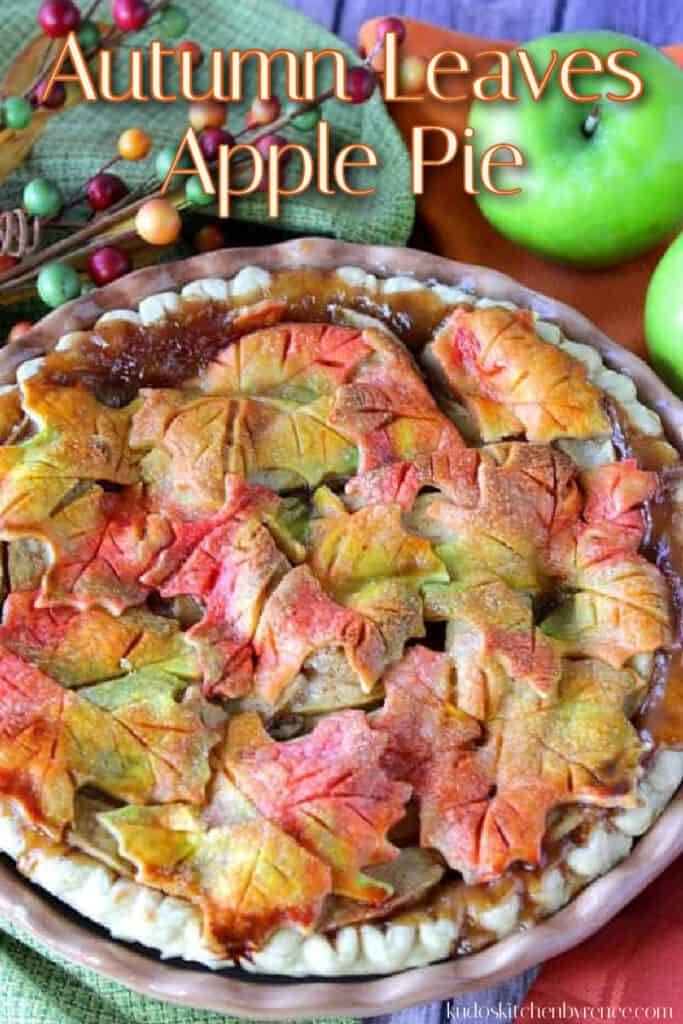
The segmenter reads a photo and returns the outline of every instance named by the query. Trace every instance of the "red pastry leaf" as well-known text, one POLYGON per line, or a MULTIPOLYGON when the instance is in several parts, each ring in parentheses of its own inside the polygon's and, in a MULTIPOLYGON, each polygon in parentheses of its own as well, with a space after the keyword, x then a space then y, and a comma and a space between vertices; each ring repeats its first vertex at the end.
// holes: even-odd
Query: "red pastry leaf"
POLYGON ((256 715, 241 716, 230 727, 225 754, 225 768, 239 789, 256 807, 263 816, 274 822, 332 868, 333 888, 335 892, 371 902, 380 902, 388 896, 387 887, 360 873, 362 868, 381 863, 395 857, 397 850, 387 841, 386 833, 403 815, 411 787, 391 780, 380 763, 387 739, 378 732, 371 730, 362 712, 349 710, 328 716, 308 735, 288 743, 277 743, 266 736, 256 715))
POLYGON ((253 638, 262 608, 268 594, 289 569, 289 563, 273 540, 268 530, 255 519, 229 521, 217 527, 201 541, 178 572, 163 587, 161 593, 167 597, 183 594, 191 595, 203 601, 205 610, 202 620, 187 632, 186 637, 198 647, 203 676, 205 692, 234 697, 244 696, 251 688, 253 676, 253 638))
POLYGON ((364 689, 370 691, 384 668, 385 646, 380 632, 372 622, 353 610, 342 607, 327 596, 307 565, 299 566, 286 574, 266 602, 254 638, 254 648, 257 660, 254 678, 255 693, 274 705, 286 687, 296 676, 308 656, 323 647, 341 647, 364 689))
POLYGON ((479 309, 456 308, 428 349, 426 358, 436 372, 465 404, 475 418, 484 441, 492 441, 516 434, 525 434, 529 441, 549 442, 560 437, 587 437, 610 432, 610 424, 602 405, 600 392, 588 381, 584 365, 557 346, 542 340, 535 330, 532 314, 526 310, 511 310, 493 306, 479 309))

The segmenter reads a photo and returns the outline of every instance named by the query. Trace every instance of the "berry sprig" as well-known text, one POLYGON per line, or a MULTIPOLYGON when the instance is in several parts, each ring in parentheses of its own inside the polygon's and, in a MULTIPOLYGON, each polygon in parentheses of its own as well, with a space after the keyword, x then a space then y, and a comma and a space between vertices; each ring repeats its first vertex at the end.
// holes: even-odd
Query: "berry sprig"
MULTIPOLYGON (((53 308, 80 293, 80 277, 70 266, 53 261, 76 255, 87 257, 88 274, 96 286, 104 285, 130 271, 132 258, 119 246, 139 237, 149 245, 166 246, 177 242, 183 226, 179 210, 213 204, 216 197, 206 194, 197 175, 188 177, 184 187, 173 188, 166 197, 161 195, 158 182, 164 181, 177 153, 171 146, 155 153, 155 178, 136 195, 130 195, 123 179, 110 171, 119 161, 144 160, 152 149, 150 136, 140 128, 129 128, 119 137, 116 154, 73 196, 65 201, 56 184, 38 178, 28 184, 24 194, 24 211, 34 218, 37 232, 44 226, 68 228, 62 214, 75 205, 87 203, 91 212, 89 222, 40 251, 29 253, 20 262, 0 263, 0 293, 37 279, 39 296, 53 308), (98 244, 98 236, 114 234, 126 221, 134 221, 134 230, 124 227, 117 237, 118 245, 98 244)), ((234 145, 237 140, 251 143, 266 158, 273 147, 280 149, 288 143, 281 131, 289 126, 297 133, 313 132, 322 116, 321 108, 335 95, 331 87, 312 101, 295 103, 283 111, 278 97, 253 101, 241 128, 232 135, 226 128, 228 105, 214 101, 191 103, 188 120, 197 133, 203 154, 209 166, 216 162, 220 145, 234 145)), ((183 10, 167 0, 153 5, 143 0, 113 0, 112 9, 115 24, 102 37, 91 19, 101 0, 95 0, 78 24, 78 32, 93 49, 115 45, 121 35, 148 25, 151 17, 157 15, 162 33, 173 38, 182 36, 190 24, 183 10)), ((352 104, 366 103, 374 93, 381 73, 372 66, 375 59, 383 49, 387 32, 395 32, 400 44, 405 36, 405 27, 398 18, 386 18, 377 23, 377 44, 361 63, 347 69, 346 90, 352 104)), ((38 13, 55 34, 74 22, 72 0, 47 0, 38 13)), ((209 251, 225 244, 225 233, 219 225, 208 224, 194 237, 197 251, 209 251)), ((191 52, 193 66, 199 66, 204 55, 198 44, 188 40, 178 46, 191 52)), ((5 121, 10 111, 18 124, 27 109, 8 100, 4 104, 5 121)), ((237 155, 233 166, 247 165, 250 157, 237 155)), ((184 156, 177 165, 188 170, 192 162, 184 156)))

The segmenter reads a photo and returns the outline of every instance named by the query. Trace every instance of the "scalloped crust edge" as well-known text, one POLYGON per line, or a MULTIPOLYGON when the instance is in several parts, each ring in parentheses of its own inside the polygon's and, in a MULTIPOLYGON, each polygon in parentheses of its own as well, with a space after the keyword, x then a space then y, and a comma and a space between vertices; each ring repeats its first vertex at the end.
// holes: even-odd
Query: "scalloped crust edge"
MULTIPOLYGON (((24 875, 89 919, 108 929, 115 938, 159 949, 162 959, 179 958, 216 969, 233 965, 213 955, 201 939, 201 913, 189 903, 120 876, 91 857, 64 846, 46 844, 32 849, 29 832, 9 806, 0 804, 0 850, 16 860, 24 875)), ((329 976, 388 973, 424 965, 448 957, 459 936, 458 923, 446 917, 413 925, 398 924, 347 926, 330 937, 316 933, 307 937, 292 929, 279 931, 258 954, 242 965, 248 970, 299 977, 309 975, 329 976)), ((638 786, 639 806, 612 816, 607 822, 595 824, 582 844, 571 844, 566 853, 567 874, 554 866, 528 873, 527 896, 542 917, 556 912, 590 881, 610 870, 630 852, 635 837, 649 830, 683 780, 683 752, 664 750, 657 755, 638 786)), ((464 910, 475 923, 501 940, 518 927, 522 904, 518 891, 514 891, 496 906, 482 911, 474 902, 464 910)))

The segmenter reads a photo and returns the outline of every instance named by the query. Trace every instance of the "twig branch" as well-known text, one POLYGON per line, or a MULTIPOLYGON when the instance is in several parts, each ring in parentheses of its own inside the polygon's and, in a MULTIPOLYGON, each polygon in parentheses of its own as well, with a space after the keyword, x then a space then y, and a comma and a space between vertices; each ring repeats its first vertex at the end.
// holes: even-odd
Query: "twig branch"
MULTIPOLYGON (((94 247, 94 240, 135 215, 141 206, 150 200, 163 197, 159 186, 150 188, 145 187, 142 194, 126 197, 108 210, 98 214, 70 236, 61 239, 42 250, 31 255, 20 264, 0 274, 0 296, 19 285, 27 283, 35 277, 40 266, 64 256, 72 255, 86 247, 94 247)), ((267 136, 284 128, 307 111, 318 108, 335 96, 334 88, 328 88, 313 101, 303 101, 289 108, 286 112, 269 124, 255 129, 244 128, 234 137, 255 145, 267 136)), ((166 193, 164 197, 181 209, 189 206, 182 187, 175 187, 166 193)), ((380 41, 362 62, 367 68, 384 46, 380 41)), ((249 164, 249 156, 235 158, 235 166, 239 168, 249 164)), ((152 9, 160 10, 168 6, 169 0, 163 0, 152 9)), ((135 235, 133 231, 118 238, 119 243, 135 235)), ((67 209, 80 200, 76 199, 68 202, 63 209, 67 209)), ((116 163, 119 158, 115 157, 101 171, 116 163)), ((53 219, 59 225, 60 214, 53 219)))

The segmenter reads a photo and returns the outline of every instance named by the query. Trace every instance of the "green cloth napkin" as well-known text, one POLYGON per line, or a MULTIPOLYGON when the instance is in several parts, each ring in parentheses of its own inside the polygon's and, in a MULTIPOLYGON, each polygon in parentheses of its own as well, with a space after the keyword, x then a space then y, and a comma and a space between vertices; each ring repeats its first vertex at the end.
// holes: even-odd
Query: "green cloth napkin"
MULTIPOLYGON (((322 196, 314 185, 304 194, 283 200, 278 222, 268 219, 264 194, 247 197, 234 203, 235 218, 266 223, 292 232, 329 235, 350 241, 372 244, 405 244, 411 232, 415 202, 411 192, 409 156, 378 90, 366 104, 354 105, 331 99, 322 110, 331 127, 333 152, 352 142, 362 141, 374 147, 379 161, 378 168, 352 171, 349 177, 355 187, 376 187, 376 194, 368 196, 322 196)), ((35 146, 28 161, 0 187, 0 207, 20 205, 23 188, 29 179, 43 175, 58 182, 69 197, 115 154, 118 135, 127 127, 142 126, 151 134, 155 148, 178 144, 187 127, 187 102, 179 98, 177 103, 104 102, 79 104, 53 119, 35 146)), ((199 42, 207 54, 214 48, 245 50, 258 47, 269 52, 282 48, 297 50, 342 49, 351 58, 354 51, 304 15, 269 0, 194 0, 183 4, 192 19, 186 36, 199 42)), ((36 31, 37 0, 3 0, 3 28, 0 38, 0 68, 3 73, 36 31)), ((128 84, 127 50, 132 44, 146 50, 149 39, 158 38, 158 28, 151 22, 144 32, 135 33, 116 55, 115 91, 125 92, 128 84)), ((253 57, 247 64, 244 102, 230 105, 228 129, 238 130, 255 93, 256 67, 253 57)), ((154 179, 154 154, 144 161, 119 163, 114 170, 132 187, 154 179)), ((284 62, 279 60, 273 76, 275 90, 286 108, 284 62)), ((211 83, 207 58, 195 74, 197 92, 208 90, 211 83)), ((284 134, 314 150, 315 132, 300 133, 289 125, 284 134)), ((329 60, 319 64, 319 91, 334 84, 329 60)), ((177 70, 172 67, 165 79, 167 93, 177 85, 177 70)), ((288 177, 298 176, 299 159, 292 158, 288 177)))
MULTIPOLYGON (((0 1024, 225 1024, 238 1019, 213 1012, 205 1012, 172 1005, 143 997, 120 984, 77 966, 54 954, 6 921, 0 920, 0 1024)), ((352 1018, 320 1020, 317 1024, 356 1024, 352 1018)))
MULTIPOLYGON (((0 1024, 196 1024, 211 1024, 228 1019, 221 1015, 178 1008, 143 997, 110 980, 69 963, 0 918, 0 1024)), ((327 235, 363 243, 403 244, 411 232, 415 203, 410 191, 408 153, 378 94, 365 105, 353 106, 332 100, 324 107, 324 116, 331 123, 335 150, 352 141, 366 141, 374 147, 380 161, 377 171, 356 171, 358 187, 376 186, 376 195, 366 197, 322 196, 315 189, 283 203, 278 227, 287 231, 327 235)), ((103 103, 79 105, 54 118, 34 148, 28 161, 0 187, 0 208, 19 206, 24 184, 33 177, 44 176, 57 181, 68 197, 115 153, 117 137, 125 127, 141 126, 151 133, 155 148, 177 144, 187 125, 187 104, 182 100, 175 104, 103 103)), ((193 21, 187 35, 206 49, 303 49, 348 48, 335 37, 305 17, 270 0, 196 0, 184 4, 193 21)), ((4 72, 36 32, 37 1, 3 0, 3 30, 0 34, 0 74, 4 72)), ((235 207, 235 218, 274 225, 267 217, 263 195, 242 200, 235 207)), ((119 164, 116 169, 131 187, 147 182, 153 174, 153 157, 140 163, 119 164)), ((231 107, 229 128, 240 124, 250 99, 231 107)), ((143 46, 158 34, 154 25, 132 37, 132 45, 143 46)), ((315 135, 287 131, 292 140, 311 145, 315 135)), ((204 66, 197 77, 198 87, 208 88, 208 69, 204 66)), ((320 90, 331 84, 331 75, 320 71, 320 90)), ((117 66, 127 68, 125 46, 118 53, 117 66)), ((278 94, 282 96, 282 69, 274 77, 278 94)), ((172 74, 167 77, 167 90, 177 78, 172 74)), ((118 75, 118 88, 125 88, 124 78, 118 75)), ((33 308, 33 316, 42 315, 44 309, 33 308)))

